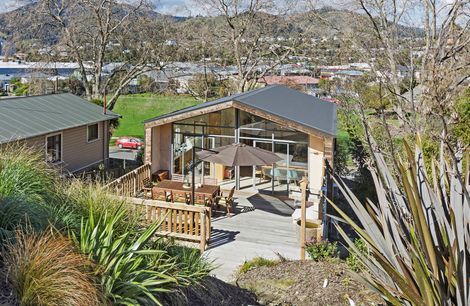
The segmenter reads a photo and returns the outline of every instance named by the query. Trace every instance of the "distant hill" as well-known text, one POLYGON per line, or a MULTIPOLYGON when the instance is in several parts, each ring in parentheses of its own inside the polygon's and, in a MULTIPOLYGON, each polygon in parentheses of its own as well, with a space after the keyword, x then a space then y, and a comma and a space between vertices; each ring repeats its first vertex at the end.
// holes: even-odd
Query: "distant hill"
MULTIPOLYGON (((17 43, 23 41, 37 41, 46 45, 52 45, 60 41, 60 31, 53 23, 50 16, 44 13, 43 7, 44 1, 40 0, 35 2, 30 3, 12 11, 0 14, 0 35, 13 40, 17 43)), ((123 4, 116 8, 118 14, 124 15, 134 8, 132 6, 123 3, 123 4)), ((150 9, 143 12, 152 18, 159 18, 164 16, 150 9)), ((66 12, 66 14, 70 14, 74 13, 83 14, 80 12, 66 12)), ((175 20, 180 20, 178 16, 175 20)))
MULTIPOLYGON (((325 8, 315 13, 321 14, 321 18, 309 13, 298 13, 293 15, 281 16, 269 15, 272 25, 267 34, 272 37, 282 37, 287 38, 299 35, 311 38, 330 38, 338 34, 338 28, 342 32, 354 31, 353 23, 357 28, 366 22, 365 16, 345 10, 340 10, 329 8, 325 8)), ((39 13, 42 0, 41 0, 0 15, 0 38, 2 35, 20 45, 18 49, 26 49, 20 44, 30 45, 36 43, 42 45, 53 45, 60 41, 60 31, 50 21, 49 16, 39 13)), ((222 17, 218 16, 208 17, 181 17, 167 16, 173 21, 177 31, 175 35, 181 37, 196 35, 200 29, 205 28, 216 33, 222 29, 223 25, 222 17), (187 33, 190 28, 192 33, 187 33)), ((419 33, 418 29, 403 27, 400 30, 403 36, 419 33)), ((161 18, 163 15, 149 9, 143 12, 152 18, 161 18)), ((133 7, 123 3, 119 8, 119 13, 124 14, 133 7)))

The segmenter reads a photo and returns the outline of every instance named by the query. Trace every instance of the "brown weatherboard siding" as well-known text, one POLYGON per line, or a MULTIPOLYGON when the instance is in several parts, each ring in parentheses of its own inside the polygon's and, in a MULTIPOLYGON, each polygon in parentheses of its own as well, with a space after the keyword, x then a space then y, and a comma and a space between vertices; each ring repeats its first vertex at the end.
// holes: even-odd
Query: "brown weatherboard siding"
MULTIPOLYGON (((108 137, 108 121, 99 123, 99 139, 93 142, 87 143, 87 125, 75 128, 67 129, 62 131, 63 151, 62 157, 63 159, 61 166, 72 172, 76 171, 88 166, 99 163, 103 160, 103 124, 105 124, 105 137, 108 137)), ((29 146, 38 148, 44 152, 47 134, 22 140, 29 146)), ((108 147, 106 144, 105 149, 105 158, 108 158, 108 147)))

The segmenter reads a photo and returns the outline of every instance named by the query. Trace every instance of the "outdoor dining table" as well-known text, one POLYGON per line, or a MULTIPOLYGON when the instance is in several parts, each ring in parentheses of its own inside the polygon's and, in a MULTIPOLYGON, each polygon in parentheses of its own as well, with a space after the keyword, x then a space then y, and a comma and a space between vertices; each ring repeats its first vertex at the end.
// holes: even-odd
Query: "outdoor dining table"
MULTIPOLYGON (((164 194, 171 191, 173 199, 182 199, 183 203, 187 194, 191 194, 191 188, 185 188, 183 182, 167 180, 164 180, 152 188, 152 198, 156 199, 158 194, 164 194)), ((216 185, 205 185, 195 188, 195 196, 196 204, 206 204, 206 199, 211 203, 213 203, 220 192, 220 187, 216 185)))

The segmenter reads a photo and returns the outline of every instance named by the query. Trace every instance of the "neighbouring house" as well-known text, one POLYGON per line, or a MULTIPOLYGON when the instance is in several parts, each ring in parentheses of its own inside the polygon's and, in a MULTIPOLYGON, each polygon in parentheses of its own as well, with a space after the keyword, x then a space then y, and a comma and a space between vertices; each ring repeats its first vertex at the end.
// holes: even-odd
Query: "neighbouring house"
POLYGON ((10 90, 10 85, 11 81, 14 77, 10 75, 6 75, 0 74, 0 92, 9 92, 10 90))
POLYGON ((271 85, 259 89, 226 97, 180 110, 145 121, 145 162, 151 165, 151 173, 167 171, 171 177, 175 176, 187 179, 189 166, 192 161, 192 150, 209 149, 233 143, 243 143, 275 152, 283 159, 274 165, 229 168, 222 165, 205 162, 199 165, 196 174, 201 181, 207 178, 216 179, 219 184, 226 185, 233 184, 242 188, 253 188, 287 195, 304 176, 308 176, 310 192, 317 195, 324 184, 324 163, 326 158, 332 165, 334 152, 336 132, 337 105, 287 87, 278 85, 271 85))
POLYGON ((292 86, 296 87, 306 93, 310 94, 314 94, 317 92, 319 81, 319 79, 309 76, 277 76, 271 75, 273 76, 265 76, 257 81, 258 83, 266 86, 273 85, 279 85, 292 86))
POLYGON ((48 162, 73 173, 81 171, 101 163, 107 163, 109 155, 108 149, 110 121, 118 119, 120 116, 108 110, 104 113, 103 108, 71 94, 55 94, 48 95, 0 99, 0 146, 5 146, 13 142, 19 142, 38 149, 44 151, 44 157, 48 162))

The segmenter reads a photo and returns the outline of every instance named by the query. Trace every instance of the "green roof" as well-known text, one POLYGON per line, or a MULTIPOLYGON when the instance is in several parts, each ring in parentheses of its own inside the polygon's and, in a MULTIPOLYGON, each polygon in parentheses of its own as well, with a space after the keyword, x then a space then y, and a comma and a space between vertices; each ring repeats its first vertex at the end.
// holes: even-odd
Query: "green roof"
POLYGON ((119 115, 109 110, 103 115, 103 108, 72 94, 54 94, 48 95, 10 98, 0 99, 0 143, 4 143, 60 131, 67 129, 108 120, 119 118, 119 115))

